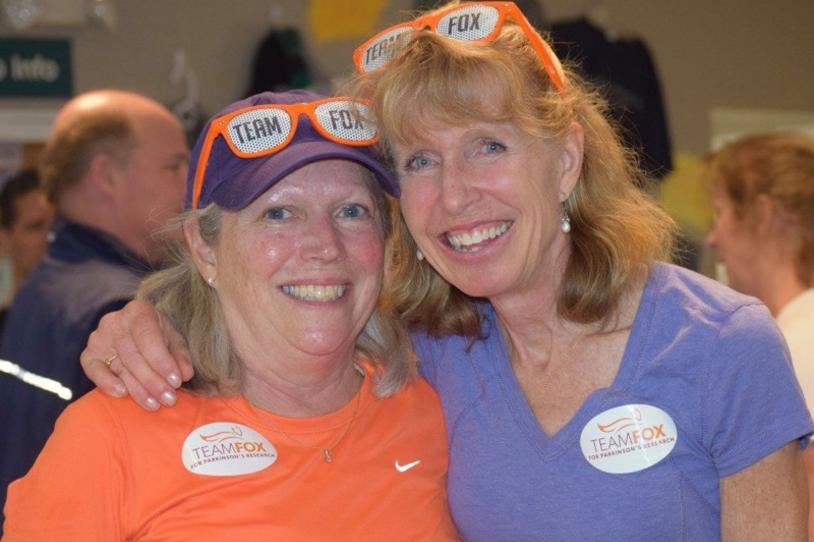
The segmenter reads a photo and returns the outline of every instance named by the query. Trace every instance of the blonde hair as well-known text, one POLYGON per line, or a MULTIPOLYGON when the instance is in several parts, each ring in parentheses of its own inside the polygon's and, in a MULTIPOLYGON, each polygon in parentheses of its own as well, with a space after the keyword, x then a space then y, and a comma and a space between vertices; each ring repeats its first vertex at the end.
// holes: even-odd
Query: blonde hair
MULTIPOLYGON (((242 364, 232 346, 216 292, 201 276, 186 245, 179 244, 174 247, 171 266, 150 276, 140 286, 137 297, 153 304, 174 326, 187 342, 195 373, 187 387, 206 394, 233 394, 239 392, 242 376, 242 364)), ((415 375, 416 360, 403 326, 384 309, 378 306, 355 343, 355 356, 374 365, 375 393, 381 397, 389 396, 415 375)), ((197 227, 202 239, 207 245, 216 246, 220 235, 223 212, 215 203, 203 209, 187 211, 178 218, 173 227, 197 227)), ((368 181, 376 200, 384 234, 389 237, 390 199, 379 189, 371 175, 368 181)))
MULTIPOLYGON (((475 121, 512 122, 530 135, 556 143, 563 138, 574 121, 584 129, 584 159, 581 177, 565 204, 571 219, 571 250, 558 296, 558 314, 566 319, 583 324, 611 319, 623 294, 635 283, 644 279, 653 260, 670 258, 675 225, 666 213, 636 186, 644 178, 637 167, 633 153, 622 145, 619 135, 606 117, 607 103, 571 69, 565 67, 565 92, 556 91, 524 32, 514 24, 506 24, 494 42, 475 44, 451 40, 426 30, 420 32, 382 69, 358 77, 350 82, 350 92, 369 101, 383 137, 383 150, 392 163, 392 144, 426 138, 433 125, 444 124, 459 126, 475 121)), ((456 334, 478 337, 480 326, 476 302, 415 259, 416 246, 402 220, 396 226, 397 245, 389 275, 388 302, 411 329, 421 329, 433 336, 456 334)))
POLYGON ((790 234, 799 240, 795 263, 798 278, 806 285, 814 283, 814 138, 801 133, 786 133, 778 132, 751 135, 739 139, 704 157, 702 164, 702 175, 710 186, 721 188, 732 203, 735 215, 740 220, 748 218, 758 195, 765 195, 772 199, 793 225, 790 234))

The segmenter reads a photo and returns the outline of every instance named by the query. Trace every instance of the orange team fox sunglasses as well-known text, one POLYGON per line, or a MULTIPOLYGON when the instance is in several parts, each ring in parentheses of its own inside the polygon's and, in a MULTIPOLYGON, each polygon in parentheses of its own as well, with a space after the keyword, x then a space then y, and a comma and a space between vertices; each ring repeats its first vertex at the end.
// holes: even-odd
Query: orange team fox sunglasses
POLYGON ((240 109, 211 120, 196 166, 191 206, 197 209, 212 148, 217 137, 221 135, 235 155, 242 158, 255 158, 270 155, 284 149, 292 140, 297 131, 300 115, 306 115, 317 132, 325 138, 343 145, 356 146, 370 146, 379 140, 375 125, 365 119, 371 118, 369 109, 365 103, 345 97, 334 97, 306 103, 284 104, 264 104, 240 109))
POLYGON ((413 20, 392 26, 374 35, 354 51, 353 58, 358 73, 363 74, 373 71, 389 63, 397 51, 406 45, 415 33, 424 29, 429 29, 450 39, 483 43, 494 41, 497 37, 507 18, 511 18, 523 30, 540 59, 549 78, 561 95, 565 92, 564 77, 560 62, 550 47, 533 28, 521 11, 513 2, 469 2, 449 7, 435 13, 424 15, 413 20))

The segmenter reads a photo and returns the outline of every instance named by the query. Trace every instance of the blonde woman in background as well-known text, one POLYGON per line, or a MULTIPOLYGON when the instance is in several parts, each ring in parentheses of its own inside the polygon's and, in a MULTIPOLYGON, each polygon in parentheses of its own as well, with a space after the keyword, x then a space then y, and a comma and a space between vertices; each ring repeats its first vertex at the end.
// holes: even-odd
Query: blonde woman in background
MULTIPOLYGON (((746 135, 704 158, 704 178, 710 186, 715 222, 705 241, 724 265, 730 286, 763 301, 772 313, 788 344, 796 374, 809 407, 814 406, 814 137, 800 133, 777 133, 746 135)), ((810 501, 814 500, 814 451, 810 450, 804 455, 808 472, 810 501)), ((814 541, 814 507, 809 520, 810 538, 814 541)))
POLYGON ((774 316, 788 343, 796 372, 809 406, 814 406, 814 137, 800 133, 767 133, 747 136, 729 144, 704 159, 704 173, 710 188, 715 217, 715 222, 705 241, 725 267, 729 285, 739 291, 756 297, 765 303, 774 316))

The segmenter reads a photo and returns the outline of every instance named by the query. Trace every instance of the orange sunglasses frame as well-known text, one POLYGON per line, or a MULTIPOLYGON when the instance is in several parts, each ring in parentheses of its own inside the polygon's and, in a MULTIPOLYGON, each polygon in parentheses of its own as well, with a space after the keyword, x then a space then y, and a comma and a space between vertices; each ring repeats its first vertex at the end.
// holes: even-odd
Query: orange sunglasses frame
POLYGON ((300 116, 304 114, 309 118, 314 129, 327 139, 343 145, 354 146, 371 146, 379 141, 378 131, 374 128, 375 134, 372 138, 364 140, 350 140, 339 138, 323 127, 317 116, 316 111, 321 105, 334 102, 341 103, 349 103, 367 106, 365 102, 347 97, 331 97, 311 102, 287 104, 266 104, 244 107, 212 120, 210 124, 196 165, 191 206, 197 209, 214 141, 218 136, 222 136, 225 140, 233 154, 242 158, 255 158, 270 155, 280 151, 287 147, 297 132, 300 116), (237 148, 227 134, 227 129, 231 121, 242 114, 258 110, 281 110, 288 114, 291 124, 290 130, 283 142, 267 150, 249 153, 244 152, 237 148))
POLYGON ((561 95, 565 93, 564 77, 561 65, 553 51, 532 26, 514 2, 464 2, 441 10, 435 13, 426 14, 413 20, 391 26, 379 32, 354 50, 353 57, 357 72, 361 74, 368 73, 362 66, 362 58, 366 50, 382 36, 402 27, 412 28, 414 33, 427 28, 437 33, 437 28, 439 21, 450 13, 465 7, 476 6, 487 6, 498 10, 499 17, 494 29, 490 34, 478 40, 472 40, 473 43, 484 43, 494 41, 505 23, 508 16, 524 31, 531 45, 539 57, 550 80, 561 95))

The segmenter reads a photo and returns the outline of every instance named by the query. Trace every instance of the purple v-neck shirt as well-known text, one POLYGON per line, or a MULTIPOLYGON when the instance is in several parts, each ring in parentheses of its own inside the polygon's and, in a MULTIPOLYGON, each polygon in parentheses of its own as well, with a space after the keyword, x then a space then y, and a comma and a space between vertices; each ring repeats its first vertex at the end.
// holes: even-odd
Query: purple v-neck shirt
POLYGON ((743 296, 700 275, 667 264, 655 264, 646 286, 617 376, 610 387, 594 391, 565 426, 553 436, 543 433, 512 371, 491 306, 483 306, 485 340, 477 341, 467 354, 465 339, 457 336, 436 340, 418 334, 413 341, 423 362, 422 373, 441 395, 450 443, 449 497, 453 515, 462 536, 468 541, 612 540, 711 541, 720 539, 720 479, 744 469, 789 442, 810 434, 814 428, 790 364, 785 344, 766 308, 753 298, 743 296), (652 413, 649 425, 634 438, 631 427, 611 434, 621 406, 652 413), (654 440, 664 457, 647 466, 646 452, 612 444, 642 436, 670 437, 654 440), (630 473, 606 472, 610 463, 604 455, 629 455, 630 473), (602 442, 605 454, 593 464, 583 449, 602 442), (600 440, 596 434, 617 438, 600 440))

